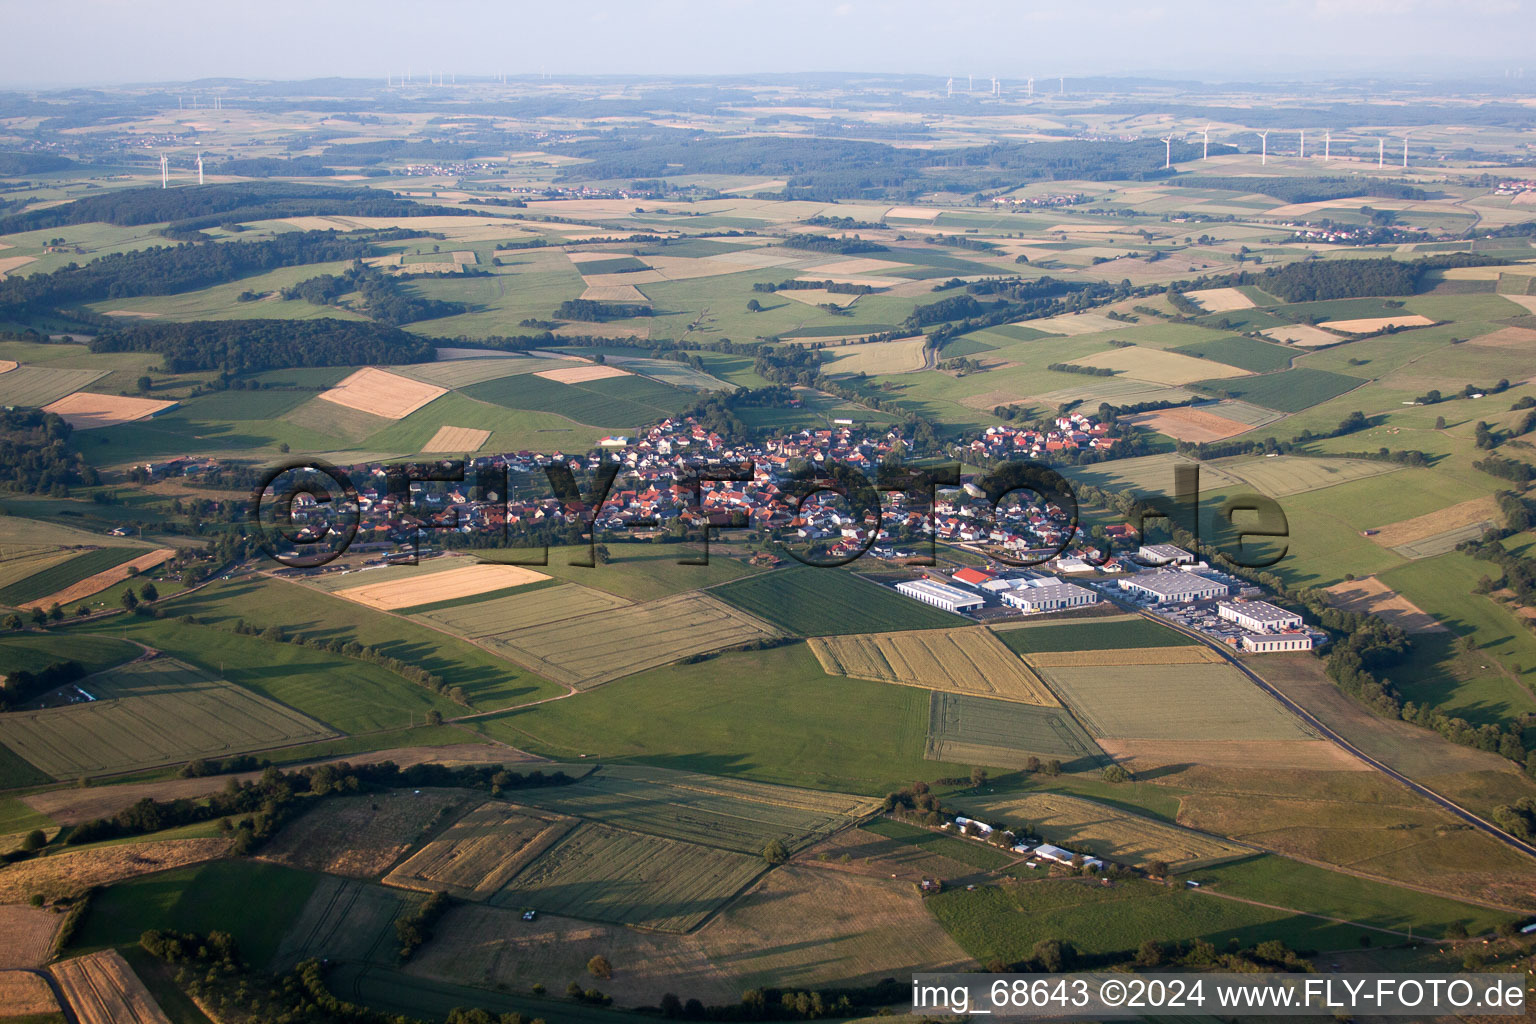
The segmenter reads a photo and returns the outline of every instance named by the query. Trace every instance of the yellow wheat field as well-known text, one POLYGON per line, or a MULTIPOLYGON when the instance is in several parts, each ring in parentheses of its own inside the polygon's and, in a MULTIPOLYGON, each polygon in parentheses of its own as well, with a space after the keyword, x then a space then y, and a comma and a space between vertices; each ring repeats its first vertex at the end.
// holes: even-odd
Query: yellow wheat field
POLYGON ((45 406, 44 411, 58 415, 76 429, 88 429, 112 426, 148 418, 175 406, 178 402, 90 393, 81 391, 64 397, 45 406))
POLYGON ((478 450, 490 436, 490 431, 481 429, 449 426, 445 425, 439 428, 420 451, 429 453, 446 452, 473 452, 478 450))
POLYGON ((1325 321, 1318 325, 1324 328, 1354 334, 1365 334, 1377 332, 1392 326, 1427 326, 1436 322, 1426 316, 1414 314, 1395 316, 1325 321))
POLYGON ((16 369, 19 364, 13 360, 0 360, 0 373, 4 373, 16 369))
POLYGON ((1196 302, 1207 312, 1224 312, 1255 307, 1254 301, 1235 287, 1196 290, 1184 293, 1185 297, 1196 302))
POLYGON ((446 393, 445 389, 372 367, 366 367, 346 377, 335 387, 321 393, 319 398, 332 403, 390 419, 401 419, 446 393))
POLYGON ((578 820, 555 812, 535 810, 499 801, 484 802, 390 872, 383 880, 388 884, 413 889, 446 891, 462 899, 485 900, 511 880, 514 875, 571 830, 578 820))
POLYGON ((534 376, 562 383, 574 384, 629 375, 625 371, 613 366, 603 365, 588 365, 537 371, 534 376))
POLYGON ((1131 648, 1121 649, 1030 653, 1027 658, 1028 663, 1039 668, 1093 666, 1175 665, 1182 664, 1216 663, 1222 660, 1219 654, 1203 646, 1131 648))
POLYGON ((964 627, 956 629, 838 636, 811 639, 807 642, 828 674, 915 686, 934 690, 1005 699, 1038 706, 1059 707, 1059 701, 1027 665, 984 627, 964 627))
POLYGON ((380 610, 392 610, 511 588, 548 579, 546 575, 520 566, 491 564, 476 564, 429 574, 335 590, 333 595, 380 610))
POLYGON ((1262 329, 1261 333, 1272 340, 1294 344, 1301 347, 1323 347, 1340 343, 1344 339, 1337 335, 1313 326, 1296 324, 1262 329))
POLYGON ((50 1014, 58 1014, 60 1009, 47 983, 40 977, 34 974, 20 971, 2 971, 0 975, 0 1019, 11 1017, 50 1014))
POLYGON ((128 964, 114 948, 61 962, 53 966, 52 971, 81 1024, 169 1024, 169 1020, 128 964))

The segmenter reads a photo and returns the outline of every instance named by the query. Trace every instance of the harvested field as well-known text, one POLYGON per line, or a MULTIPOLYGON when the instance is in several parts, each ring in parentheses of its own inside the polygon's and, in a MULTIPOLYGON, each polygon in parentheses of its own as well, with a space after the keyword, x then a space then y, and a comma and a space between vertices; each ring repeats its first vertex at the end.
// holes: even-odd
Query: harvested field
MULTIPOLYGON (((1374 531, 1369 539, 1384 547, 1391 548, 1421 542, 1453 530, 1493 523, 1499 520, 1500 516, 1495 498, 1488 496, 1462 502, 1416 517, 1387 524, 1374 531)), ((1536 339, 1536 330, 1531 335, 1536 339)))
POLYGON ((1065 314, 1045 319, 1022 321, 1020 326, 1060 335, 1072 336, 1127 329, 1127 325, 1122 321, 1111 320, 1106 314, 1095 312, 1084 312, 1073 314, 1065 314))
POLYGON ((333 736, 335 732, 298 712, 232 684, 212 679, 191 667, 164 657, 128 664, 85 679, 77 685, 96 699, 89 702, 35 711, 15 711, 0 717, 0 742, 55 779, 73 779, 87 775, 143 769, 205 757, 225 756, 333 736))
POLYGON ((1057 700, 1028 666, 983 626, 956 629, 876 634, 859 634, 809 639, 809 646, 829 675, 839 675, 965 694, 1006 699, 1039 706, 1060 706, 1057 700))
POLYGON ((1263 494, 1272 497, 1286 497, 1397 471, 1399 466, 1378 460, 1335 458, 1320 459, 1301 456, 1277 455, 1273 457, 1242 456, 1210 461, 1207 465, 1232 478, 1248 485, 1263 494))
POLYGON ((885 212, 885 218, 922 220, 929 221, 935 220, 942 211, 938 209, 912 206, 896 206, 885 212))
POLYGON ((1337 584, 1327 589, 1332 604, 1346 610, 1375 615, 1409 633, 1426 633, 1447 632, 1445 626, 1375 577, 1367 577, 1337 584))
POLYGON ((1197 303, 1208 312, 1217 313, 1255 307, 1254 301, 1237 288, 1213 288, 1185 292, 1183 296, 1197 303))
POLYGON ((20 364, 13 360, 8 360, 0 359, 0 374, 15 370, 20 364))
POLYGON ((445 389, 373 367, 368 367, 355 372, 318 396, 322 400, 373 415, 396 420, 401 419, 446 393, 445 389))
POLYGON ((976 866, 902 839, 889 837, 863 828, 855 828, 838 833, 797 858, 796 863, 812 865, 821 870, 843 871, 886 879, 897 877, 909 882, 919 882, 924 876, 953 880, 977 873, 976 866))
POLYGON ((781 635, 773 627, 702 592, 690 592, 662 599, 516 629, 483 638, 482 643, 546 678, 583 689, 693 655, 781 635))
POLYGON ((176 406, 177 402, 125 396, 104 395, 80 391, 59 399, 45 406, 43 411, 60 416, 74 428, 80 430, 120 425, 148 418, 176 406))
POLYGON ((1495 348, 1514 348, 1529 349, 1536 340, 1536 330, 1518 327, 1510 327, 1474 337, 1468 340, 1467 344, 1480 347, 1495 348))
POLYGON ((1130 415, 1122 418, 1122 422, 1126 422, 1162 433, 1177 440, 1200 443, 1224 439, 1252 429, 1250 425, 1223 417, 1201 409, 1183 407, 1130 415))
POLYGON ((418 791, 394 790, 378 794, 336 797, 310 810, 284 828, 261 852, 261 858, 287 866, 349 877, 368 879, 380 877, 433 827, 461 808, 470 797, 465 791, 445 789, 423 789, 418 791))
POLYGON ((561 383, 576 384, 616 377, 628 376, 628 372, 616 366, 600 365, 582 365, 573 367, 536 371, 535 376, 561 383))
POLYGON ((333 590, 334 595, 378 610, 389 610, 425 604, 511 588, 548 579, 546 575, 521 566, 482 563, 439 570, 426 574, 333 590))
POLYGON ((878 801, 855 795, 809 790, 639 766, 607 765, 575 784, 519 790, 520 802, 619 827, 755 855, 771 840, 780 839, 792 851, 830 834, 878 808, 878 801))
POLYGON ((194 838, 114 845, 57 854, 0 867, 0 902, 24 902, 39 892, 49 899, 78 893, 93 886, 110 884, 142 875, 220 858, 227 853, 231 840, 224 838, 194 838))
POLYGON ((108 371, 95 369, 70 369, 35 366, 18 366, 0 376, 0 406, 43 407, 73 393, 106 375, 108 371))
POLYGON ((0 973, 0 1019, 61 1014, 61 1009, 50 987, 44 979, 34 974, 21 971, 7 970, 0 973))
POLYGON ((584 290, 580 297, 583 300, 635 304, 649 304, 649 300, 635 285, 591 285, 584 290))
POLYGON ((970 970, 974 963, 928 912, 912 884, 796 865, 784 866, 769 875, 698 934, 709 958, 736 973, 742 987, 775 986, 794 988, 873 984, 886 977, 904 977, 916 971, 970 970))
POLYGON ((686 932, 694 928, 766 869, 761 855, 736 853, 590 823, 582 825, 528 866, 490 900, 495 907, 526 907, 589 920, 601 920, 664 931, 686 932))
POLYGON ((420 949, 406 969, 408 974, 486 988, 508 987, 520 992, 551 979, 588 978, 587 965, 592 956, 603 955, 614 967, 613 977, 601 982, 602 991, 624 1007, 657 1006, 666 992, 687 992, 712 1005, 722 1005, 740 1000, 741 986, 734 974, 709 962, 697 938, 547 916, 526 923, 518 910, 478 905, 453 907, 443 918, 433 940, 420 949))
POLYGON ((174 549, 165 548, 149 552, 92 575, 69 586, 20 606, 27 609, 36 608, 49 609, 55 603, 65 607, 105 590, 137 572, 141 573, 153 568, 175 556, 174 549))
POLYGON ((390 872, 384 883, 404 888, 446 891, 461 899, 484 901, 575 826, 576 819, 546 811, 537 811, 501 801, 488 801, 476 807, 390 872))
POLYGON ((56 963, 50 969, 81 1024, 169 1024, 169 1020, 124 959, 114 948, 56 963))
POLYGON ((836 354, 825 371, 832 374, 851 373, 889 374, 910 372, 923 369, 926 364, 926 339, 920 336, 915 338, 848 346, 836 354))
POLYGON ((1207 359, 1202 359, 1166 350, 1153 349, 1138 345, 1124 348, 1117 348, 1074 360, 1077 364, 1116 370, 1139 380, 1175 386, 1206 379, 1223 379, 1248 375, 1249 371, 1207 359))
POLYGON ((1054 793, 1032 793, 967 799, 966 809, 974 809, 984 820, 989 816, 1006 821, 1027 821, 1045 840, 1121 863, 1144 867, 1155 859, 1167 862, 1173 871, 1183 871, 1253 854, 1254 849, 1213 835, 1202 834, 1082 798, 1054 793))
POLYGON ((35 567, 34 571, 18 576, 0 590, 0 603, 15 606, 31 603, 72 586, 99 573, 120 565, 141 553, 144 549, 125 546, 113 546, 79 551, 68 552, 66 558, 54 563, 35 567))
POLYGON ((1137 739, 1102 739, 1097 743, 1110 757, 1137 773, 1175 766, 1195 765, 1221 769, 1244 769, 1251 768, 1281 770, 1295 769, 1325 771, 1371 771, 1370 767, 1328 740, 1168 741, 1137 739))
POLYGON ((515 629, 526 628, 623 607, 631 603, 623 598, 575 584, 562 584, 525 593, 516 593, 463 605, 418 613, 416 617, 432 622, 457 635, 478 639, 515 629))
POLYGON ((1404 314, 1394 316, 1326 321, 1319 323, 1320 327, 1350 334, 1368 334, 1382 331, 1389 327, 1427 326, 1436 322, 1425 316, 1414 314, 1404 314))
POLYGON ((425 453, 451 452, 456 453, 471 453, 479 450, 489 438, 491 432, 487 430, 463 427, 445 426, 439 428, 420 450, 425 453))
POLYGON ((931 696, 925 758, 950 763, 975 763, 1004 768, 1026 768, 1030 757, 1062 760, 1068 769, 1095 767, 1102 759, 1094 742, 1066 710, 1058 707, 1047 708, 937 691, 931 696))
POLYGON ((0 280, 4 279, 9 273, 36 261, 36 257, 30 256, 14 256, 10 257, 0 257, 0 280))
MULTIPOLYGON (((0 935, 5 935, 5 942, 0 945, 0 969, 27 968, 41 967, 48 960, 54 935, 62 921, 62 914, 46 909, 17 904, 2 904, 0 908, 0 935)), ((9 1001, 0 998, 0 1006, 9 1006, 9 1001)))
POLYGON ((1301 347, 1322 347, 1337 344, 1345 340, 1339 336, 1315 326, 1297 324, 1260 329, 1260 333, 1273 340, 1297 345, 1301 347))
POLYGON ((1111 674, 1094 667, 1068 667, 1041 669, 1048 683, 1095 738, 1198 739, 1249 740, 1314 738, 1297 718, 1231 667, 1222 663, 1159 666, 1146 665, 1111 674))
POLYGON ((285 969, 304 959, 324 956, 332 959, 395 964, 397 940, 392 923, 402 910, 418 902, 422 897, 355 880, 322 876, 297 919, 279 944, 272 961, 274 968, 285 969))
POLYGON ((1097 650, 1040 652, 1029 654, 1026 659, 1035 668, 1061 667, 1163 665, 1218 663, 1224 661, 1219 654, 1204 646, 1128 648, 1097 650))
POLYGON ((497 355, 479 350, 456 350, 472 354, 449 359, 440 355, 446 349, 439 349, 439 362, 395 366, 390 371, 430 384, 450 389, 454 389, 501 378, 550 369, 566 368, 582 364, 569 359, 540 358, 507 354, 497 355))

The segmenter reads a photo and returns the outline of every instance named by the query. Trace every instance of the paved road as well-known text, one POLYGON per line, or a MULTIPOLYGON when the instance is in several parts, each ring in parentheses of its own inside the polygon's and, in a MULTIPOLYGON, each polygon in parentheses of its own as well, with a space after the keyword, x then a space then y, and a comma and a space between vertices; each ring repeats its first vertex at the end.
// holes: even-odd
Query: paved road
POLYGON ((1536 845, 1523 841, 1366 753, 1320 721, 1303 707, 1271 685, 1228 649, 1197 631, 1151 614, 1140 607, 1133 609, 1143 616, 1182 633, 1215 650, 1260 688, 1284 705, 1321 735, 1358 759, 1446 810, 1507 846, 1532 857, 1536 857, 1536 845))

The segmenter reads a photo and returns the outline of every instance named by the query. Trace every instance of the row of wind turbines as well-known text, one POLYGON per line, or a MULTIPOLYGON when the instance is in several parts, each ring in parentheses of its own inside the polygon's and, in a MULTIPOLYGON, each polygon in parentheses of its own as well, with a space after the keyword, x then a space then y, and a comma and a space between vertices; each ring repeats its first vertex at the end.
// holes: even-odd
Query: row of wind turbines
MULTIPOLYGON (((164 153, 160 153, 160 165, 162 180, 162 189, 167 189, 169 185, 169 157, 164 153)), ((199 186, 204 184, 204 173, 203 156, 199 149, 196 160, 196 164, 199 186)))
MULTIPOLYGON (((1267 139, 1272 130, 1253 131, 1261 139, 1261 165, 1267 165, 1267 139)), ((1202 154, 1202 161, 1208 160, 1209 152, 1209 137, 1211 125, 1208 124, 1200 133, 1203 139, 1202 154)), ((1175 138, 1174 133, 1160 139, 1165 142, 1165 169, 1171 169, 1171 143, 1175 138)), ((1298 129, 1299 142, 1297 158, 1306 159, 1306 129, 1298 129)), ((1324 162, 1331 161, 1331 129, 1324 132, 1324 162)), ((1408 147, 1411 131, 1403 134, 1402 166, 1405 170, 1408 166, 1408 147)), ((1385 167, 1385 138, 1378 138, 1378 167, 1385 167)))

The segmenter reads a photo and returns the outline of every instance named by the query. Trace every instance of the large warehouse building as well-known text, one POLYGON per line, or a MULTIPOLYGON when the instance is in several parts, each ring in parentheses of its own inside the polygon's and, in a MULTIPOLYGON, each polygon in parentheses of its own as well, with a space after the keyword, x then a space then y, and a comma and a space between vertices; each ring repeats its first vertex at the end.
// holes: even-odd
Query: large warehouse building
POLYGON ((969 594, 956 588, 928 580, 917 580, 899 583, 896 587, 897 591, 907 596, 950 612, 961 613, 983 607, 985 603, 982 597, 973 594, 969 594))
POLYGON ((1119 581, 1121 589, 1138 596, 1147 598, 1156 603, 1183 603, 1227 596, 1230 590, 1227 584, 1209 579, 1192 572, 1176 570, 1155 570, 1124 578, 1119 581))
POLYGON ((1264 601, 1221 602, 1217 605, 1218 616, 1255 633, 1272 632, 1290 629, 1299 629, 1304 623, 1300 615, 1264 601))
POLYGON ((1026 613, 1057 610, 1066 608, 1092 605, 1098 602, 1098 596, 1093 591, 1078 585, 1048 578, 1027 581, 1025 585, 1005 592, 1000 595, 1001 602, 1026 613))

